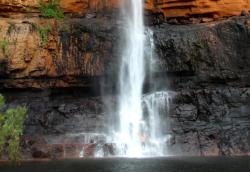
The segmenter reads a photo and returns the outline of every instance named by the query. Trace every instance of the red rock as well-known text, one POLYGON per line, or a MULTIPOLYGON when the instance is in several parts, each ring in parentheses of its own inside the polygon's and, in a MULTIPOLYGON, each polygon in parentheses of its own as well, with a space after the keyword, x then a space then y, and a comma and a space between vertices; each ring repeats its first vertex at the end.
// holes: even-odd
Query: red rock
MULTIPOLYGON (((217 18, 227 17, 231 16, 240 15, 242 11, 248 12, 250 9, 250 4, 249 0, 185 0, 187 1, 180 0, 145 0, 145 9, 153 11, 157 11, 162 10, 166 18, 185 17, 207 17, 216 19, 217 18)), ((108 11, 119 7, 122 1, 123 0, 111 0, 107 1, 99 0, 61 0, 60 4, 65 13, 72 13, 89 16, 89 12, 92 15, 99 12, 108 11)), ((31 15, 38 14, 39 1, 35 0, 20 1, 12 0, 0 0, 0 15, 7 17, 14 14, 17 16, 27 14, 31 15)))
POLYGON ((227 17, 231 16, 240 15, 243 10, 248 11, 250 10, 250 1, 248 0, 195 0, 184 0, 186 1, 180 0, 154 0, 155 2, 155 6, 162 9, 163 10, 166 17, 197 17, 201 16, 205 17, 216 18, 227 17))
MULTIPOLYGON (((79 78, 99 77, 103 75, 111 59, 107 59, 112 56, 112 51, 106 51, 113 48, 113 39, 104 40, 90 33, 91 32, 97 32, 100 25, 105 25, 105 21, 96 19, 94 26, 91 31, 80 32, 79 35, 74 37, 77 27, 72 26, 73 19, 65 19, 65 21, 56 21, 52 19, 45 19, 37 17, 32 17, 24 18, 24 15, 28 15, 39 14, 38 5, 38 0, 19 1, 15 0, 0 0, 0 15, 12 16, 12 18, 0 19, 0 41, 7 38, 9 44, 7 48, 7 59, 0 48, 0 75, 5 76, 5 80, 0 80, 0 87, 9 88, 42 88, 82 86, 87 86, 89 82, 79 78), (52 32, 48 34, 48 42, 46 46, 41 47, 41 38, 38 33, 37 29, 34 29, 34 25, 41 27, 49 24, 53 28, 52 32), (80 48, 76 49, 78 44, 91 45, 91 49, 83 52, 80 48), (61 31, 68 34, 67 40, 62 41, 60 35, 61 31)), ((249 11, 250 7, 249 0, 219 0, 215 1, 209 0, 190 0, 186 1, 176 0, 147 0, 144 7, 147 11, 146 15, 152 16, 150 24, 160 24, 165 20, 161 15, 163 12, 170 22, 176 24, 186 24, 202 22, 209 22, 224 16, 240 15, 244 11, 249 11)), ((82 15, 88 16, 89 20, 94 17, 97 17, 99 12, 104 12, 119 7, 120 1, 116 0, 102 1, 104 0, 61 0, 61 6, 65 13, 76 13, 82 15)), ((108 28, 108 25, 102 28, 108 28)), ((107 29, 107 33, 111 30, 107 29)))

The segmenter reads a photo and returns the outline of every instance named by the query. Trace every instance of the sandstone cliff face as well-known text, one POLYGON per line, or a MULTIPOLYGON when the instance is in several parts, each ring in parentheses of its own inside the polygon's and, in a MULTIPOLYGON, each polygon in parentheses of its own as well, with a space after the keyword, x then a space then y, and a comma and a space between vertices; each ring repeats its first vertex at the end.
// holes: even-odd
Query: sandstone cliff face
MULTIPOLYGON (((244 11, 247 12, 250 10, 250 4, 249 0, 189 0, 185 1, 181 0, 145 0, 145 8, 149 10, 157 11, 162 10, 166 18, 183 18, 192 17, 196 18, 198 17, 202 18, 203 17, 216 19, 224 17, 239 15, 244 11)), ((109 11, 115 8, 119 8, 121 1, 115 0, 61 0, 60 3, 65 13, 78 14, 83 16, 89 14, 97 13, 101 13, 104 11, 109 11)), ((4 16, 13 15, 20 16, 26 15, 30 16, 38 14, 39 0, 29 0, 25 1, 17 0, 0 0, 0 16, 4 16)))
POLYGON ((162 9, 164 12, 165 16, 170 17, 200 17, 204 16, 210 18, 210 17, 215 18, 225 17, 229 16, 240 15, 242 11, 249 11, 250 9, 250 1, 248 0, 184 0, 186 1, 180 0, 155 0, 155 6, 162 9))
POLYGON ((0 60, 1 66, 0 75, 5 78, 1 80, 1 87, 10 88, 10 87, 23 88, 31 87, 34 88, 43 88, 66 87, 89 84, 78 78, 79 77, 85 77, 86 81, 90 77, 97 77, 104 74, 114 49, 113 43, 116 42, 117 37, 113 37, 108 35, 113 32, 113 28, 109 26, 101 20, 97 20, 93 21, 84 19, 73 22, 67 22, 63 23, 52 20, 43 20, 31 19, 15 20, 10 19, 0 21, 1 27, 2 25, 0 40, 8 42, 5 48, 0 50, 0 60), (47 34, 48 42, 44 46, 39 33, 39 27, 45 27, 48 25, 54 29, 51 32, 47 34))
MULTIPOLYGON (((109 10, 113 8, 118 7, 119 1, 115 0, 60 0, 60 5, 63 9, 65 13, 77 13, 82 15, 86 15, 87 13, 100 12, 104 10, 109 10)), ((24 1, 20 0, 0 0, 0 15, 5 16, 9 14, 18 14, 22 13, 26 14, 31 13, 30 15, 32 15, 32 13, 37 13, 40 11, 38 10, 39 4, 39 0, 28 0, 24 1)))

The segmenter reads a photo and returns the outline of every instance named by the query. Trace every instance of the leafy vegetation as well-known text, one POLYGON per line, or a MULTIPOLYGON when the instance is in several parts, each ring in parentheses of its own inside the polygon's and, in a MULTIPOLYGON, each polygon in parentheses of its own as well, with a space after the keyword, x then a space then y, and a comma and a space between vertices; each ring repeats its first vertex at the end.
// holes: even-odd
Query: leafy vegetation
POLYGON ((61 8, 60 7, 60 0, 50 0, 47 2, 42 1, 44 0, 40 0, 39 3, 39 8, 43 17, 49 18, 64 19, 64 14, 61 8))
POLYGON ((27 114, 27 110, 26 107, 23 107, 19 106, 15 108, 11 108, 5 111, 3 110, 4 102, 4 98, 1 94, 0 97, 0 156, 3 152, 4 148, 7 148, 8 155, 10 160, 14 161, 18 161, 21 157, 20 142, 20 137, 23 135, 24 123, 27 114))
POLYGON ((50 25, 45 25, 47 26, 38 26, 36 27, 38 32, 41 39, 41 45, 44 46, 48 43, 48 37, 49 33, 53 30, 52 29, 50 25))
POLYGON ((7 57, 8 55, 8 47, 10 43, 9 42, 5 37, 3 40, 0 40, 0 49, 2 50, 4 57, 7 57))

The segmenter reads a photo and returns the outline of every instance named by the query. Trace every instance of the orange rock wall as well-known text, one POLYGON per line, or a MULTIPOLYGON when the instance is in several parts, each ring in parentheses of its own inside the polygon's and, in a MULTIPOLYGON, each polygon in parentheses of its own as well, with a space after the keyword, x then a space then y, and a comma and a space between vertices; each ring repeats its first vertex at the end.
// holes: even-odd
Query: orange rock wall
MULTIPOLYGON (((60 3, 61 6, 66 13, 79 13, 84 14, 88 12, 90 10, 94 11, 98 11, 110 9, 118 6, 119 1, 115 0, 61 0, 60 3)), ((21 13, 39 12, 38 10, 39 4, 39 0, 0 0, 0 13, 7 12, 23 12, 21 13)))
MULTIPOLYGON (((56 87, 79 86, 75 76, 94 77, 103 75, 105 68, 105 64, 109 62, 106 58, 111 56, 112 51, 106 51, 112 49, 114 41, 111 38, 106 40, 107 35, 110 31, 108 26, 102 27, 108 29, 101 32, 104 35, 98 36, 90 33, 91 31, 82 32, 81 39, 73 36, 68 38, 67 42, 67 46, 65 46, 59 36, 62 30, 70 34, 77 32, 77 27, 67 28, 72 26, 69 21, 79 20, 72 15, 68 17, 63 21, 54 22, 54 20, 37 17, 40 14, 38 8, 39 7, 38 0, 0 0, 0 28, 0 41, 7 40, 8 44, 5 51, 0 46, 0 76, 2 72, 6 77, 5 81, 0 79, 0 86, 4 83, 6 88, 27 86, 39 88, 48 87, 56 87), (44 26, 50 24, 54 30, 48 36, 48 44, 44 47, 41 46, 41 37, 36 29, 34 29, 34 25, 39 26, 44 26), (81 44, 85 47, 89 44, 92 48, 83 52, 81 49, 74 49, 81 44), (37 80, 47 78, 45 82, 37 80), (65 27, 60 27, 63 23, 65 27), (66 48, 68 52, 64 52, 66 48), (81 54, 74 54, 77 53, 81 52, 81 54), (35 81, 34 78, 38 79, 35 81)), ((239 15, 243 10, 248 11, 250 8, 249 0, 163 0, 145 0, 145 9, 150 10, 163 11, 166 17, 184 17, 204 15, 209 15, 214 18, 235 15, 239 15)), ((61 0, 61 6, 66 13, 78 13, 82 15, 108 11, 118 7, 122 0, 61 0)), ((110 18, 102 19, 102 15, 99 15, 91 25, 89 17, 83 18, 85 23, 90 23, 89 29, 98 30, 98 27, 104 25, 106 20, 110 20, 110 18), (98 26, 95 22, 100 23, 98 26)))
POLYGON ((240 15, 242 11, 249 11, 250 9, 250 0, 154 0, 155 2, 154 1, 155 6, 162 9, 163 10, 166 17, 180 17, 205 16, 217 18, 230 16, 239 15, 240 15))
POLYGON ((111 42, 102 39, 90 33, 91 31, 82 32, 80 36, 71 36, 78 32, 78 30, 72 27, 72 22, 66 23, 54 20, 32 18, 23 20, 17 19, 0 20, 0 43, 4 40, 8 41, 4 52, 2 47, 0 47, 0 67, 4 65, 5 60, 7 63, 4 73, 9 76, 7 80, 0 77, 0 86, 9 88, 13 86, 16 88, 23 87, 23 86, 36 88, 53 87, 64 87, 78 85, 79 84, 76 80, 77 76, 92 77, 98 77, 104 73, 104 57, 108 57, 110 56, 106 50, 112 49, 111 42), (35 24, 38 27, 49 25, 53 28, 52 32, 48 34, 48 41, 46 45, 42 44, 41 35, 40 37, 37 28, 34 28, 35 24), (60 37, 60 31, 65 32, 70 35, 64 41, 60 37), (43 78, 47 78, 47 82, 39 81, 43 78), (88 45, 92 48, 85 50, 88 45), (78 49, 80 44, 83 45, 78 49))
MULTIPOLYGON (((166 17, 190 17, 203 16, 217 18, 238 15, 243 11, 250 11, 250 0, 145 0, 145 9, 151 9, 155 8, 162 9, 166 17)), ((66 13, 74 13, 85 14, 89 12, 98 12, 103 10, 107 10, 118 7, 122 0, 61 0, 61 5, 66 13)), ((38 13, 39 0, 0 0, 0 13, 13 12, 17 12, 28 13, 32 12, 34 13, 38 13)))

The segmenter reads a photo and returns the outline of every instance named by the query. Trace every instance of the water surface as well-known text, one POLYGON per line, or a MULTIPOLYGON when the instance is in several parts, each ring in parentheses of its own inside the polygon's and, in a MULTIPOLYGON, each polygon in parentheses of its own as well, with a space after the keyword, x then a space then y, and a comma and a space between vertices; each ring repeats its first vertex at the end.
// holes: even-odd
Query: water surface
POLYGON ((158 158, 136 159, 115 158, 97 159, 89 159, 65 160, 42 162, 24 162, 19 166, 3 165, 3 163, 0 163, 0 172, 250 172, 250 157, 211 157, 207 158, 201 157, 174 157, 172 158, 158 158))

